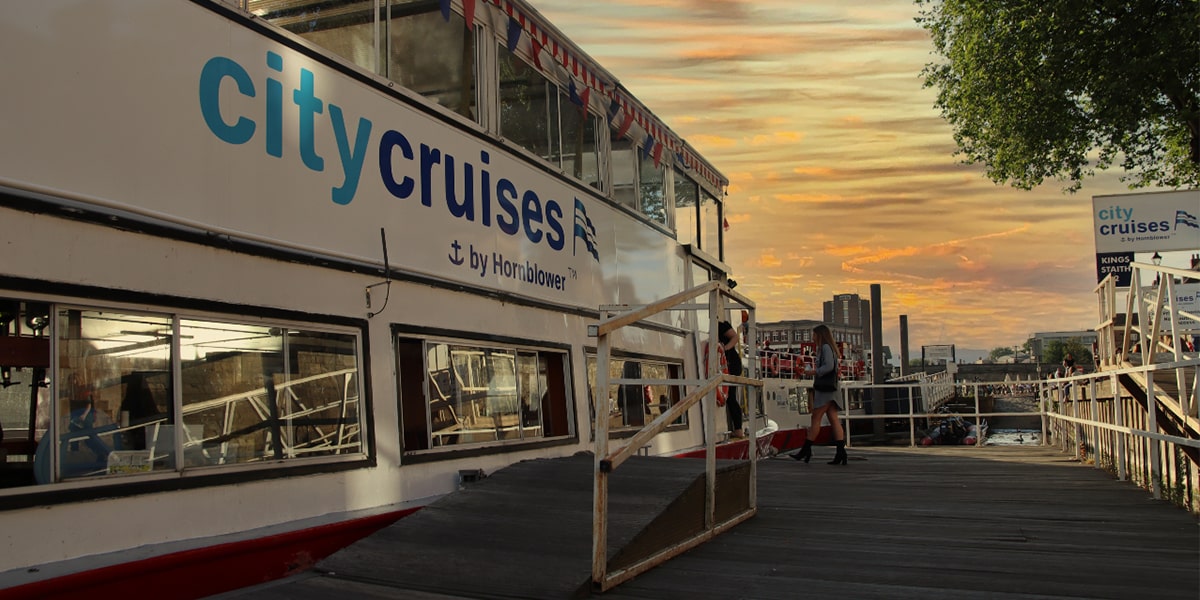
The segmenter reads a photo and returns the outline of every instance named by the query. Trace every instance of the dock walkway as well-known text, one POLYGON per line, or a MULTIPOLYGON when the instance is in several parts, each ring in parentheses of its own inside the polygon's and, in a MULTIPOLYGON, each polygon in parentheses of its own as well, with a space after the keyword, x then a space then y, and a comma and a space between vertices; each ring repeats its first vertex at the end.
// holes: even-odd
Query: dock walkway
MULTIPOLYGON (((616 600, 648 599, 825 598, 858 599, 1030 599, 1073 598, 1194 600, 1200 596, 1200 529, 1194 516, 1102 471, 1080 464, 1054 447, 1012 447, 851 448, 847 467, 825 465, 833 450, 820 447, 811 465, 780 457, 759 463, 758 515, 730 531, 606 593, 594 596, 616 600)), ((242 599, 371 598, 410 598, 423 599, 540 597, 538 581, 565 575, 546 572, 533 558, 520 575, 530 580, 529 594, 480 594, 421 586, 405 588, 315 572, 223 596, 242 599)), ((404 569, 405 558, 392 555, 388 569, 404 569)), ((463 577, 471 577, 471 564, 456 564, 463 577)), ((530 535, 547 535, 557 524, 547 521, 545 530, 530 535)))

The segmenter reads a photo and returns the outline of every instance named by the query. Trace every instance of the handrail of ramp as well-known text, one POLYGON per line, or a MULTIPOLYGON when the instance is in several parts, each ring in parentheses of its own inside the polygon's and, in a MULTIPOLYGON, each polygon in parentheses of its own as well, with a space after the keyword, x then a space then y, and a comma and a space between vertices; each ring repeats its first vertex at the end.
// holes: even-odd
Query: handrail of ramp
MULTIPOLYGON (((597 590, 605 591, 712 538, 754 515, 756 511, 756 427, 749 427, 750 468, 749 487, 749 508, 721 523, 715 521, 717 387, 724 384, 738 385, 747 392, 748 423, 755 423, 754 411, 759 411, 762 380, 755 377, 755 359, 747 361, 747 376, 737 377, 718 372, 711 378, 670 380, 671 384, 699 386, 678 403, 639 430, 622 448, 609 452, 608 417, 599 410, 595 411, 595 440, 592 581, 597 590), (639 449, 698 403, 702 406, 706 455, 706 483, 704 528, 700 533, 678 542, 631 565, 610 572, 607 553, 609 476, 639 449)), ((725 300, 732 300, 730 308, 745 309, 748 314, 749 340, 755 336, 754 303, 718 281, 710 281, 648 305, 607 305, 602 307, 599 325, 589 327, 588 334, 597 338, 597 362, 596 387, 600 398, 607 397, 610 384, 638 384, 641 380, 614 379, 609 376, 612 334, 621 329, 668 310, 707 311, 709 319, 709 336, 707 364, 719 364, 718 323, 726 308, 725 300), (694 298, 708 294, 708 303, 690 303, 694 298)))

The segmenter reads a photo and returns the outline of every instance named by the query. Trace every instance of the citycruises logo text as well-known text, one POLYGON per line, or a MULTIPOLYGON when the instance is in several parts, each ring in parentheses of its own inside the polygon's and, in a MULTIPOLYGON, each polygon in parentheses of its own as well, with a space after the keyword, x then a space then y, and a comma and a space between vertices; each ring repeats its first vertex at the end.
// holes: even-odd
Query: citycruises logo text
MULTIPOLYGON (((304 166, 315 173, 326 170, 326 157, 318 152, 317 121, 325 114, 333 131, 337 165, 344 183, 331 189, 331 201, 339 205, 351 204, 357 193, 375 129, 373 121, 360 116, 352 133, 343 107, 324 101, 317 93, 318 86, 313 72, 301 67, 299 85, 286 101, 282 81, 268 75, 262 85, 265 95, 261 121, 244 114, 232 114, 221 102, 221 85, 232 84, 241 96, 257 99, 260 89, 248 71, 233 59, 218 56, 207 60, 199 75, 199 107, 209 131, 224 142, 236 145, 257 141, 271 157, 283 158, 284 127, 296 127, 297 153, 304 166), (295 123, 284 123, 285 101, 294 104, 295 123)), ((444 180, 444 207, 451 216, 487 227, 495 227, 511 237, 521 233, 533 244, 544 244, 557 252, 566 248, 563 207, 555 199, 542 199, 534 189, 520 190, 512 180, 489 172, 490 153, 480 149, 478 165, 459 159, 447 151, 423 142, 416 147, 403 132, 391 128, 379 135, 375 147, 380 180, 387 193, 400 200, 419 197, 421 205, 432 209, 435 177, 444 180)), ((573 205, 573 246, 597 258, 595 231, 583 203, 576 198, 573 205)), ((285 70, 282 55, 267 51, 266 68, 279 74, 285 70)))

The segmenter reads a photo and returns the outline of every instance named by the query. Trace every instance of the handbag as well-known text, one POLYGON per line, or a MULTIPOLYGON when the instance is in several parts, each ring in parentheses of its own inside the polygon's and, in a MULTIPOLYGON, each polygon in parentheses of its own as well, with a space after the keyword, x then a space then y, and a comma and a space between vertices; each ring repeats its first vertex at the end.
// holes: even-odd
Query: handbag
POLYGON ((837 368, 824 375, 818 375, 814 380, 813 387, 816 391, 823 392, 832 392, 837 390, 837 384, 838 380, 837 375, 837 368))
MULTIPOLYGON (((838 374, 837 364, 835 359, 834 364, 835 368, 828 373, 823 375, 817 375, 814 380, 813 389, 819 392, 832 392, 837 390, 838 374)), ((825 356, 822 353, 821 358, 825 356)))

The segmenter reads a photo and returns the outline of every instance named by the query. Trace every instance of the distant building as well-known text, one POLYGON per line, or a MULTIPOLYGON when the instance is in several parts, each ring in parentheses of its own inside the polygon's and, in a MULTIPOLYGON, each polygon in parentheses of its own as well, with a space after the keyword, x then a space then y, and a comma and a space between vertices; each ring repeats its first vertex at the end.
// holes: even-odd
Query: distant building
POLYGON ((1034 358, 1038 362, 1043 362, 1044 351, 1050 342, 1059 341, 1064 343, 1072 339, 1078 339, 1084 346, 1092 348, 1094 344, 1098 342, 1098 338, 1097 333, 1093 330, 1087 330, 1085 331, 1045 332, 1033 334, 1031 344, 1031 352, 1034 358))
POLYGON ((789 320, 757 324, 756 342, 761 348, 764 341, 768 341, 771 349, 777 351, 800 351, 804 346, 813 344, 812 333, 813 328, 821 324, 828 325, 844 356, 848 350, 849 355, 844 357, 856 360, 864 358, 869 352, 869 345, 862 331, 858 328, 814 320, 789 320))
POLYGON ((869 346, 871 316, 870 301, 863 299, 857 294, 839 294, 834 296, 832 301, 823 302, 823 318, 824 322, 857 329, 861 332, 865 345, 869 346))

